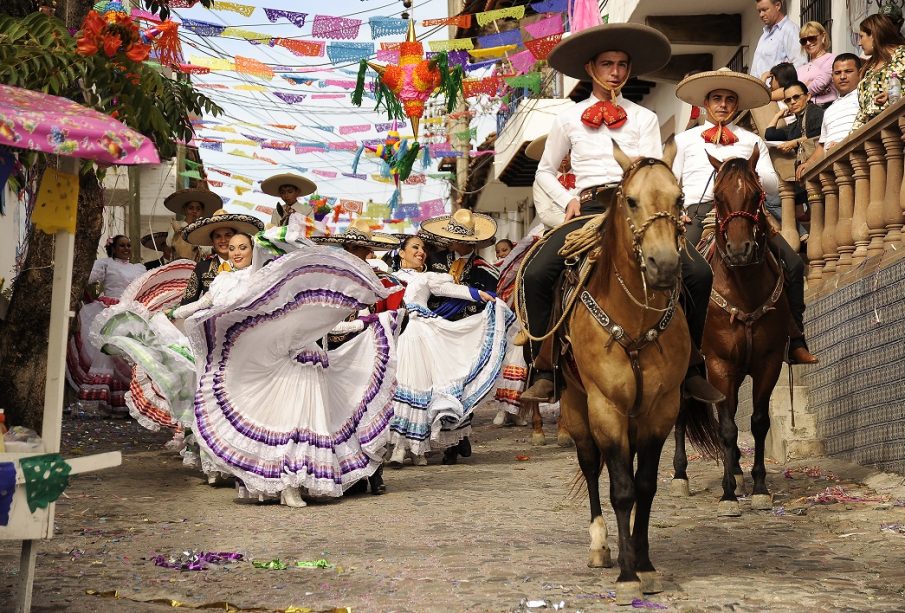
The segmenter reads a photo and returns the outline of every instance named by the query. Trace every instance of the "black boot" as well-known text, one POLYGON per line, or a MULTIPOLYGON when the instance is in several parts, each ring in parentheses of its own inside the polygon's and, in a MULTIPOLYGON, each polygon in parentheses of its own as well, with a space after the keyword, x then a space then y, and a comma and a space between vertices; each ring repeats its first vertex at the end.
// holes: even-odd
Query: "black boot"
POLYGON ((441 463, 444 465, 453 465, 457 464, 458 460, 459 450, 458 445, 454 445, 454 446, 447 448, 444 453, 441 463))
POLYGON ((368 478, 368 482, 370 487, 370 491, 372 495, 383 495, 386 491, 386 487, 382 478, 383 466, 381 466, 373 475, 368 478))
POLYGON ((683 385, 683 396, 687 398, 693 398, 702 402, 711 404, 720 402, 725 400, 725 396, 707 381, 703 357, 698 349, 693 346, 692 354, 689 365, 683 385))
POLYGON ((457 445, 458 454, 462 457, 466 458, 472 456, 472 449, 470 441, 468 437, 464 437, 457 445))

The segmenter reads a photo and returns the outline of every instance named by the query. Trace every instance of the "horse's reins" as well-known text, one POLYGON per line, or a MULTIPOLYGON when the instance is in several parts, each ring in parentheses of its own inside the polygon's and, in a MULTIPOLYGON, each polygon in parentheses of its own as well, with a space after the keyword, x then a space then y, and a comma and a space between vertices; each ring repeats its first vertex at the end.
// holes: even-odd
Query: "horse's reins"
MULTIPOLYGON (((710 299, 730 316, 730 326, 737 320, 744 325, 746 341, 745 356, 745 371, 749 370, 753 349, 753 326, 767 313, 775 309, 775 305, 781 297, 784 285, 784 276, 780 266, 771 255, 766 261, 775 265, 777 276, 776 285, 767 300, 756 309, 750 313, 742 311, 728 302, 729 301, 712 287, 710 299)), ((727 255, 720 247, 720 240, 715 240, 715 246, 724 265, 729 269, 750 266, 762 263, 766 253, 766 235, 761 233, 764 237, 762 241, 758 241, 758 231, 765 200, 765 191, 761 188, 759 201, 755 214, 744 210, 730 212, 725 218, 720 219, 718 207, 715 207, 719 234, 726 240, 727 225, 732 219, 741 218, 751 221, 754 228, 754 239, 761 253, 751 262, 740 265, 732 265, 727 262, 727 255)), ((714 189, 714 202, 717 203, 716 194, 714 189)), ((719 167, 721 171, 726 162, 719 167)))
MULTIPOLYGON (((760 231, 761 216, 764 211, 766 194, 764 189, 760 188, 759 200, 754 213, 745 210, 733 211, 725 217, 721 217, 716 196, 716 185, 714 185, 714 210, 716 218, 718 236, 722 237, 724 244, 728 239, 728 224, 734 219, 745 219, 753 223, 753 236, 755 244, 756 256, 753 260, 742 264, 734 264, 729 262, 727 253, 721 246, 719 240, 715 240, 715 248, 725 266, 731 269, 757 265, 762 263, 766 250, 766 234, 760 231)), ((725 160, 721 165, 719 170, 714 174, 718 175, 729 160, 725 160)))

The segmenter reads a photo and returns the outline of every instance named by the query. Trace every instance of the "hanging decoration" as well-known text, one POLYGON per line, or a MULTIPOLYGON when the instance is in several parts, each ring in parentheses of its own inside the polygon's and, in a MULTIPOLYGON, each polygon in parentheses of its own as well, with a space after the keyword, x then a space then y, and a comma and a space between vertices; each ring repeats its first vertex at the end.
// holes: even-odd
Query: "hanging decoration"
POLYGON ((358 19, 353 19, 323 15, 316 15, 313 22, 311 35, 317 37, 332 39, 339 39, 352 40, 357 38, 362 21, 358 19))
POLYGON ((406 41, 400 44, 400 63, 396 65, 391 64, 382 66, 365 60, 361 60, 358 76, 358 83, 352 97, 352 103, 361 106, 365 78, 368 66, 379 74, 374 84, 377 103, 377 108, 384 106, 390 119, 401 119, 408 116, 412 126, 414 135, 417 139, 420 119, 424 112, 424 103, 436 90, 445 95, 447 103, 447 112, 453 111, 462 81, 462 67, 450 68, 447 55, 443 52, 428 60, 423 57, 424 52, 422 43, 416 40, 413 20, 409 21, 406 41))
POLYGON ((297 27, 300 28, 304 27, 308 14, 277 9, 263 8, 268 19, 272 23, 276 23, 280 17, 287 19, 297 27))
POLYGON ((404 34, 407 30, 408 20, 399 18, 376 16, 378 17, 370 17, 368 22, 371 29, 371 34, 372 38, 377 38, 392 35, 404 34))

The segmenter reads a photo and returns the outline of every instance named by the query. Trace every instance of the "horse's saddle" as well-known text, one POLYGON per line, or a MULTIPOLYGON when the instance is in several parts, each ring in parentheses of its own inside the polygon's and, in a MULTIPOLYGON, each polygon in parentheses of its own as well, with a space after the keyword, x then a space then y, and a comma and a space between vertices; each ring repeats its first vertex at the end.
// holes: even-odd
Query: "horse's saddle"
MULTIPOLYGON (((571 341, 568 331, 568 319, 575 302, 574 297, 576 293, 581 291, 582 280, 588 277, 599 255, 599 234, 606 217, 604 213, 587 217, 586 222, 568 234, 559 255, 565 258, 565 266, 555 284, 550 326, 557 327, 556 331, 543 342, 534 363, 535 367, 542 370, 553 370, 559 367, 563 358, 571 361, 571 341)), ((549 231, 548 236, 559 228, 549 231)))

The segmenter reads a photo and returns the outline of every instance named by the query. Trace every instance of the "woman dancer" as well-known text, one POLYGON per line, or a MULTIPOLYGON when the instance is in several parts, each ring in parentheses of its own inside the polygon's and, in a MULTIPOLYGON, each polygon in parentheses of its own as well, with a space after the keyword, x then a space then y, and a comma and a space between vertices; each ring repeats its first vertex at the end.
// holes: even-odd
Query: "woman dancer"
POLYGON ((105 247, 108 257, 96 260, 89 277, 88 284, 100 284, 101 290, 97 300, 84 304, 79 312, 79 330, 70 338, 67 354, 67 379, 76 390, 80 401, 94 403, 102 410, 123 415, 127 414, 124 396, 130 381, 130 370, 125 362, 104 354, 87 342, 93 320, 107 307, 118 303, 120 297, 129 284, 147 271, 143 265, 131 263, 131 243, 127 236, 117 235, 108 241, 105 247))
MULTIPOLYGON (((452 448, 470 434, 472 411, 492 390, 500 374, 515 316, 504 304, 486 292, 455 283, 449 274, 426 272, 424 243, 420 237, 410 236, 404 240, 399 251, 401 267, 396 275, 406 286, 404 301, 409 314, 409 321, 404 334, 400 336, 397 352, 399 362, 398 383, 393 403, 394 411, 391 440, 394 447, 390 462, 391 467, 400 468, 408 450, 414 457, 414 465, 427 465, 425 454, 432 449, 452 448), (427 302, 432 296, 487 303, 481 315, 450 322, 428 309, 427 302)), ((456 463, 456 454, 444 454, 444 463, 456 463)))
MULTIPOLYGON (((175 316, 188 316, 184 326, 197 361, 198 387, 194 403, 194 431, 209 469, 236 475, 250 496, 262 498, 279 494, 284 505, 304 507, 303 492, 311 496, 340 496, 353 483, 372 476, 381 465, 389 433, 395 377, 394 343, 398 327, 396 310, 360 321, 360 334, 336 349, 325 351, 317 342, 349 315, 387 296, 387 291, 364 261, 340 250, 303 247, 273 260, 261 268, 250 267, 252 246, 249 237, 239 234, 230 240, 231 272, 219 275, 200 303, 176 309, 175 316)), ((282 234, 275 240, 266 240, 266 253, 293 242, 282 234)))

